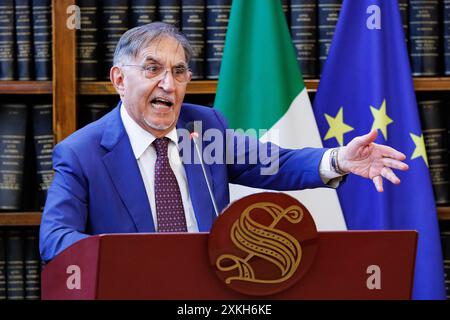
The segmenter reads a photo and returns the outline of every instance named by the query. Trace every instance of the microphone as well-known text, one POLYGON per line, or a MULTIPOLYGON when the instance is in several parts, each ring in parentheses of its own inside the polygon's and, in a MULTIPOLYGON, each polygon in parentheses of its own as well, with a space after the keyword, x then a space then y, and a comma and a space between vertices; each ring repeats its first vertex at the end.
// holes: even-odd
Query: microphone
POLYGON ((210 197, 211 200, 213 205, 216 216, 217 218, 219 215, 219 213, 217 205, 212 190, 211 185, 208 178, 203 160, 201 153, 199 149, 199 144, 201 143, 199 140, 199 135, 197 131, 195 131, 195 124, 194 122, 190 122, 186 125, 186 129, 189 131, 190 135, 190 139, 193 141, 198 158, 199 158, 202 169, 203 175, 206 182, 210 197))

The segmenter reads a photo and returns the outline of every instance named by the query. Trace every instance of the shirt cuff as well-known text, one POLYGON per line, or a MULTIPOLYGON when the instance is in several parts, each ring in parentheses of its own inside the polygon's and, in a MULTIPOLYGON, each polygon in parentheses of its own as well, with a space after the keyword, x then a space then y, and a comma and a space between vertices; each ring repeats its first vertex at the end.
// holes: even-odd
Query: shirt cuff
POLYGON ((320 163, 319 169, 319 173, 323 183, 330 187, 334 188, 338 187, 341 180, 342 180, 343 176, 332 169, 331 164, 330 157, 332 149, 328 149, 324 154, 320 163))

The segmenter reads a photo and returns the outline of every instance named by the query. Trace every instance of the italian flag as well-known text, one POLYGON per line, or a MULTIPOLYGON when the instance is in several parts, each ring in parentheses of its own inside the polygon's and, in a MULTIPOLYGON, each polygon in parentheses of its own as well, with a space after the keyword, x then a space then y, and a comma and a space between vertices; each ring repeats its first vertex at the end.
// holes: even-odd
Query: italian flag
MULTIPOLYGON (((265 129, 269 131, 259 139, 265 142, 273 137, 277 137, 275 143, 284 148, 323 147, 310 102, 297 62, 294 49, 280 0, 233 0, 215 102, 215 107, 225 114, 231 128, 238 129, 265 129)), ((285 192, 295 197, 306 206, 314 218, 318 230, 346 230, 345 222, 335 189, 320 188, 290 192, 285 192)), ((231 201, 262 190, 231 184, 230 189, 231 201)))

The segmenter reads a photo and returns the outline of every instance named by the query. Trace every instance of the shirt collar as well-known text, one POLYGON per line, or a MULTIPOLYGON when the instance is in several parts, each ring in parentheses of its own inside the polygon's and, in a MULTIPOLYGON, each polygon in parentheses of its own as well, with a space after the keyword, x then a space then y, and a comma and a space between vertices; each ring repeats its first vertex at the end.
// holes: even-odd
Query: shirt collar
MULTIPOLYGON (((122 103, 120 109, 120 115, 126 131, 129 137, 133 152, 136 159, 139 159, 145 151, 153 142, 157 138, 152 134, 145 130, 140 126, 132 119, 128 113, 123 102, 122 103)), ((177 132, 175 127, 166 135, 178 148, 178 137, 177 132)))

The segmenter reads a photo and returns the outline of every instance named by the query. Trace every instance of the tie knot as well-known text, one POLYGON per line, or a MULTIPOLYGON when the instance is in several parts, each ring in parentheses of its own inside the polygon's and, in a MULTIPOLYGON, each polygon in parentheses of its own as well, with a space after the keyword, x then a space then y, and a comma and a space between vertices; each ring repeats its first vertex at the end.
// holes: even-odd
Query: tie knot
POLYGON ((167 156, 168 152, 168 145, 170 141, 169 138, 165 137, 161 138, 158 138, 154 140, 153 144, 156 150, 157 156, 167 156))

